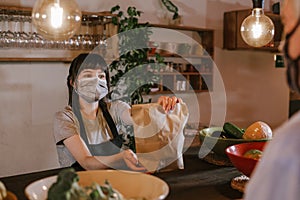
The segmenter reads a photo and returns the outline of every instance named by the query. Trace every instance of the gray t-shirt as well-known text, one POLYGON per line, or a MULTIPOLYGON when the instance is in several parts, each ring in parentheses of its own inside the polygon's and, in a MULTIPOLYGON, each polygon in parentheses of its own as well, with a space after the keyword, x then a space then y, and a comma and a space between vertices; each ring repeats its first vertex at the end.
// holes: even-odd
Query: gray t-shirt
MULTIPOLYGON (((77 118, 73 112, 71 106, 66 106, 63 110, 56 113, 54 119, 54 135, 58 156, 59 162, 62 167, 68 167, 72 165, 76 161, 69 151, 62 142, 64 140, 72 136, 80 133, 80 128, 79 123, 77 118)), ((90 144, 98 144, 107 141, 112 138, 110 131, 106 128, 100 128, 103 127, 108 127, 104 118, 103 117, 101 110, 99 110, 97 117, 101 120, 90 120, 83 118, 83 121, 85 125, 87 137, 90 144), (99 123, 99 121, 104 123, 101 126, 99 123)), ((130 116, 130 107, 127 103, 120 101, 115 101, 110 103, 109 111, 116 125, 119 134, 133 134, 125 131, 132 125, 132 120, 130 116)))

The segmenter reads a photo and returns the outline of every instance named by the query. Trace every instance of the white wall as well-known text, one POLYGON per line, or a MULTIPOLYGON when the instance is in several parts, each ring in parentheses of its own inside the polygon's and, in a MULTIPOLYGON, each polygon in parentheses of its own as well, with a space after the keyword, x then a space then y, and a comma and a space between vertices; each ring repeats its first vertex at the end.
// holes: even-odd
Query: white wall
POLYGON ((52 124, 54 112, 62 108, 66 104, 67 98, 67 90, 64 86, 68 67, 62 63, 31 63, 0 63, 0 103, 1 107, 0 118, 0 146, 1 158, 5 158, 0 164, 0 176, 6 176, 20 173, 40 170, 54 168, 58 166, 57 160, 57 156, 52 133, 53 126, 52 124))
MULTIPOLYGON (((67 104, 67 95, 66 80, 68 64, 60 63, 0 63, 0 103, 1 107, 0 122, 0 149, 1 157, 6 157, 5 162, 0 162, 0 177, 58 167, 55 147, 52 136, 52 124, 53 114, 67 104)), ((183 1, 173 0, 178 5, 183 18, 183 25, 215 29, 215 61, 224 81, 227 98, 227 106, 226 119, 244 127, 257 120, 265 121, 275 128, 288 118, 288 92, 284 75, 285 69, 274 68, 273 54, 268 52, 242 51, 230 51, 222 49, 223 39, 223 13, 227 11, 248 8, 252 6, 252 1, 226 0, 187 0, 183 1)), ((160 11, 158 0, 124 0, 120 1, 78 0, 84 11, 97 11, 108 10, 118 3, 124 8, 128 5, 132 5, 143 11, 142 20, 154 23, 160 23, 158 15, 160 11)), ((201 110, 201 123, 209 123, 210 117, 210 100, 209 93, 198 94, 199 106, 201 110)), ((34 0, 12 0, 8 1, 0 1, 0 3, 27 6, 33 6, 34 0)), ((197 113, 193 109, 194 104, 187 95, 181 96, 187 103, 191 111, 190 122, 197 113)), ((270 8, 271 2, 266 0, 265 7, 270 8)))

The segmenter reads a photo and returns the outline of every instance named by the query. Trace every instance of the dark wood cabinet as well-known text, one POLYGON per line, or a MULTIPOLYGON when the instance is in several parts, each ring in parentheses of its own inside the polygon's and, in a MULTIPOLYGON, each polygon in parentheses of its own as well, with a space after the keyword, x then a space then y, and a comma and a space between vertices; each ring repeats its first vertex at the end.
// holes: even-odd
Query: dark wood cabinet
POLYGON ((263 47, 256 48, 250 46, 244 42, 241 35, 240 30, 241 25, 244 19, 251 14, 251 9, 246 9, 248 10, 242 10, 226 12, 224 13, 223 30, 223 45, 224 49, 233 50, 261 50, 265 51, 278 52, 278 48, 280 44, 282 38, 283 26, 281 22, 280 15, 267 12, 265 12, 265 16, 266 15, 273 21, 275 28, 275 32, 274 37, 271 42, 263 47))

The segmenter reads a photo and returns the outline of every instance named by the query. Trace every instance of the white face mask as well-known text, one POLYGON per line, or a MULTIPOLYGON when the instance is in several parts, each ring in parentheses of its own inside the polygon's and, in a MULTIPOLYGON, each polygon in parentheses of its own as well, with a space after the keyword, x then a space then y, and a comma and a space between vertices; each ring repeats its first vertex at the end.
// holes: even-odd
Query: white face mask
POLYGON ((78 95, 89 103, 97 102, 98 101, 103 98, 108 94, 107 81, 102 79, 97 78, 99 77, 94 77, 92 78, 83 78, 77 81, 76 89, 75 90, 78 95))

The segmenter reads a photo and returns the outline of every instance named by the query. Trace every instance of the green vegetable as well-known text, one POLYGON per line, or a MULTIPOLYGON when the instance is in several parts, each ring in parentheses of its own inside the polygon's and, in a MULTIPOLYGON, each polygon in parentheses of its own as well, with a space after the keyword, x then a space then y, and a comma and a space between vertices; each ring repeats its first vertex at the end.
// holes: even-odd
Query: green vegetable
POLYGON ((69 168, 61 171, 58 175, 57 181, 53 184, 51 186, 48 191, 48 200, 123 200, 124 198, 120 193, 113 189, 107 179, 102 187, 96 183, 91 184, 90 186, 82 187, 78 185, 79 177, 73 168, 69 168))
POLYGON ((57 180, 49 189, 48 192, 48 200, 73 200, 73 199, 86 196, 81 188, 79 187, 78 182, 79 178, 74 169, 73 168, 69 168, 63 170, 59 172, 57 180))
POLYGON ((224 132, 228 135, 225 135, 230 138, 242 139, 243 137, 244 131, 240 128, 232 123, 228 122, 226 122, 225 124, 224 122, 223 128, 224 132))

